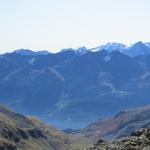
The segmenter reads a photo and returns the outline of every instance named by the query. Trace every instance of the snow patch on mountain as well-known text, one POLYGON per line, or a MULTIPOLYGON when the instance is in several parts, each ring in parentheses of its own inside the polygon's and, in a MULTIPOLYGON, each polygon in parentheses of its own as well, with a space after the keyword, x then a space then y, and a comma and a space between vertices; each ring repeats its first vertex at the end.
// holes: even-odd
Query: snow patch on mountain
POLYGON ((110 42, 104 45, 98 46, 100 47, 92 48, 91 51, 97 51, 106 50, 111 52, 112 51, 118 51, 116 50, 120 51, 124 50, 127 46, 121 43, 111 42, 113 43, 110 42))
POLYGON ((104 61, 107 62, 111 59, 111 56, 106 56, 105 58, 104 56, 104 61))

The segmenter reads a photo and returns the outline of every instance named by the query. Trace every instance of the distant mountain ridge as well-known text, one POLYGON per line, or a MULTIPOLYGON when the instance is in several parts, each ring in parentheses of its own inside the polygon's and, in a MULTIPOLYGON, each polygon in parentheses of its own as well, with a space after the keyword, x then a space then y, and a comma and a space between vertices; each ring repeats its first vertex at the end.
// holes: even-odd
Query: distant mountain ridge
POLYGON ((18 49, 20 50, 15 50, 14 53, 22 55, 47 55, 51 53, 45 50, 36 52, 35 52, 31 50, 27 49, 18 49))
MULTIPOLYGON (((103 45, 98 46, 98 47, 92 48, 80 47, 75 49, 71 48, 63 49, 59 52, 71 51, 75 51, 78 54, 84 54, 90 51, 93 52, 102 51, 100 50, 105 50, 110 52, 115 51, 119 51, 130 56, 134 57, 134 56, 150 54, 150 42, 144 43, 140 41, 134 44, 132 44, 128 46, 124 44, 115 42, 109 42, 103 45)), ((47 55, 51 53, 52 52, 50 52, 46 50, 36 51, 38 52, 33 51, 29 49, 17 49, 19 50, 15 50, 14 53, 24 55, 47 55)))
POLYGON ((22 113, 29 115, 34 115, 39 117, 47 122, 51 122, 57 126, 64 128, 80 128, 101 117, 106 117, 111 116, 124 109, 149 104, 150 76, 150 56, 148 52, 149 48, 144 45, 141 41, 132 46, 132 52, 140 50, 140 54, 135 56, 131 56, 124 53, 129 51, 109 50, 100 50, 92 51, 83 47, 76 50, 70 49, 65 49, 58 53, 49 53, 45 54, 28 50, 22 50, 18 52, 8 53, 0 55, 0 102, 5 104, 22 113), (141 53, 142 50, 145 53, 141 53))
POLYGON ((133 45, 127 49, 125 53, 130 56, 135 57, 133 56, 144 55, 150 54, 150 47, 147 46, 147 44, 145 44, 140 41, 141 42, 138 42, 133 45))
POLYGON ((148 43, 144 43, 140 41, 132 45, 128 46, 121 43, 108 43, 99 47, 93 48, 92 47, 91 51, 100 51, 104 49, 105 50, 110 51, 108 52, 115 51, 119 51, 132 57, 134 57, 140 55, 145 55, 150 54, 150 44, 148 43))

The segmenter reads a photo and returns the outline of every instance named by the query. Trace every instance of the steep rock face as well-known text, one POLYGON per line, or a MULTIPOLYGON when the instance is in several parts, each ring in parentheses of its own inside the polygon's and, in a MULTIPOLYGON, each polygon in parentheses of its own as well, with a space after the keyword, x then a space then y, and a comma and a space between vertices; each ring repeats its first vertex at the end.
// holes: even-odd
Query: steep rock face
POLYGON ((93 148, 90 148, 90 150, 149 150, 150 148, 150 129, 142 129, 138 131, 131 134, 131 136, 110 142, 106 142, 102 140, 100 140, 95 144, 93 148))

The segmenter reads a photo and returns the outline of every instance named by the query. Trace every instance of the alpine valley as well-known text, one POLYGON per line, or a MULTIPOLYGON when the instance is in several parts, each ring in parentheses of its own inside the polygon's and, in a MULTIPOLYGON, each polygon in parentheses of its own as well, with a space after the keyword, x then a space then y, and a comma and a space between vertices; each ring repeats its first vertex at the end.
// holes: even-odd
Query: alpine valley
POLYGON ((128 108, 136 107, 149 104, 150 90, 150 44, 148 43, 138 42, 130 46, 118 43, 110 43, 94 48, 90 48, 90 49, 83 47, 76 49, 64 49, 57 53, 51 53, 47 51, 42 51, 36 52, 26 49, 17 50, 11 53, 0 54, 0 103, 10 107, 14 110, 25 115, 33 115, 38 117, 48 123, 51 123, 57 127, 64 129, 67 128, 72 128, 76 129, 84 127, 90 123, 100 118, 101 119, 112 116, 119 112, 128 108))

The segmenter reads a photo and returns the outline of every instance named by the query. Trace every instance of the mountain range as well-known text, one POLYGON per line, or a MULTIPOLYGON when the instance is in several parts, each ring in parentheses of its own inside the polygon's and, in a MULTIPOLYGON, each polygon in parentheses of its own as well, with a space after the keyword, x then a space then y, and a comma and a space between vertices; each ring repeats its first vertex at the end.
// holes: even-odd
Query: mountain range
MULTIPOLYGON (((150 49, 150 42, 144 43, 140 41, 138 42, 137 43, 128 45, 128 46, 124 44, 115 42, 110 42, 106 44, 102 45, 101 45, 97 47, 92 48, 80 47, 76 49, 70 48, 66 49, 62 49, 61 52, 67 51, 70 50, 74 51, 79 54, 83 54, 89 51, 94 52, 100 51, 102 50, 106 50, 110 52, 113 51, 119 51, 133 57, 139 55, 141 55, 150 54, 149 47, 150 49)), ((46 50, 43 50, 35 52, 29 49, 19 49, 14 51, 14 53, 20 54, 23 55, 47 55, 52 53, 46 50)))
POLYGON ((47 122, 48 124, 50 122, 60 128, 81 128, 98 119, 111 116, 125 109, 139 106, 149 104, 150 90, 150 44, 139 42, 127 47, 128 46, 118 43, 111 43, 95 48, 88 49, 84 47, 79 48, 75 50, 73 49, 64 49, 57 53, 52 53, 45 51, 36 52, 26 49, 21 49, 13 52, 0 55, 0 102, 10 107, 14 110, 22 113, 26 115, 34 115, 47 122))

